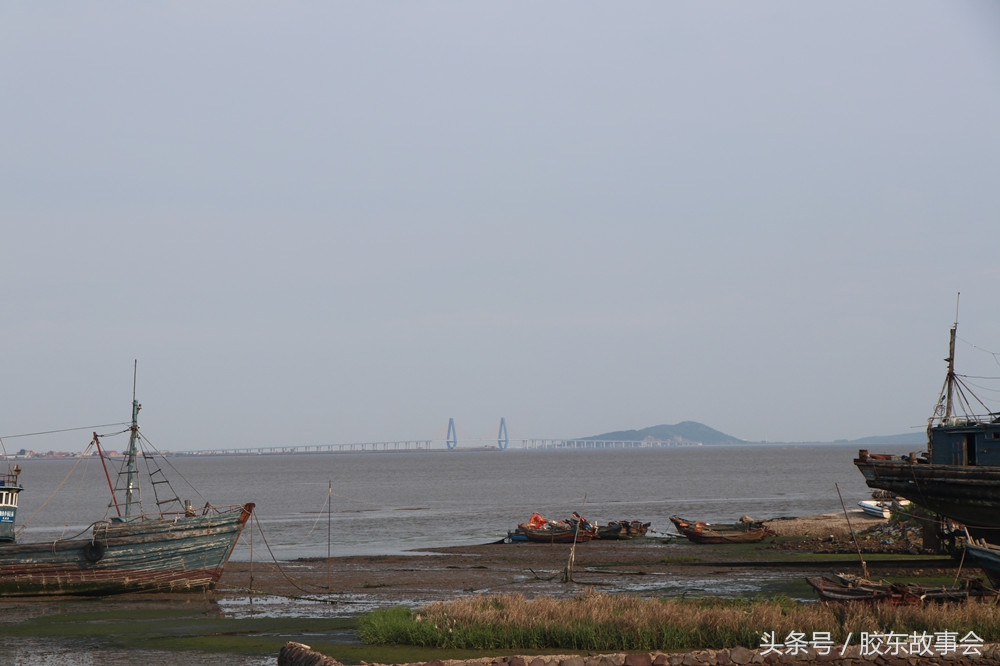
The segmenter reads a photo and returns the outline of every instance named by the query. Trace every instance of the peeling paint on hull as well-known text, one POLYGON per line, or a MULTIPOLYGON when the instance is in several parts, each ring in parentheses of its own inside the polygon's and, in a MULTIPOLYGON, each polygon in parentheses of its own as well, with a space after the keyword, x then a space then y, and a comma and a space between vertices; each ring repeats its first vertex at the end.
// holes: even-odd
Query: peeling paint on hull
POLYGON ((95 525, 91 539, 4 545, 0 546, 0 596, 87 595, 107 595, 138 591, 153 592, 176 592, 212 589, 220 578, 242 530, 255 505, 249 504, 213 515, 146 519, 124 522, 106 521, 95 525))

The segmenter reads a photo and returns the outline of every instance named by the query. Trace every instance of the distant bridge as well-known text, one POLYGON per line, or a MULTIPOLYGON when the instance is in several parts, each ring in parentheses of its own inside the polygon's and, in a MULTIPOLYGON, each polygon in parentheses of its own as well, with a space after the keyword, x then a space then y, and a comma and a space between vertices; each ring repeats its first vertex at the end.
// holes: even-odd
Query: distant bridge
MULTIPOLYGON (((407 440, 403 441, 350 443, 317 445, 295 445, 256 447, 235 447, 190 451, 173 452, 172 455, 263 455, 399 451, 480 449, 489 448, 502 450, 510 447, 497 444, 491 440, 464 441, 462 447, 445 442, 435 442, 431 440, 407 440)), ((623 440, 557 439, 522 439, 513 447, 528 450, 551 450, 624 449, 700 446, 700 443, 646 440, 635 441, 623 440)))
POLYGON ((314 453, 392 451, 431 449, 432 444, 431 440, 407 440, 405 441, 352 443, 317 445, 295 445, 260 447, 238 447, 204 450, 175 452, 174 455, 264 455, 314 453))
MULTIPOLYGON (((240 447, 181 452, 177 455, 268 455, 283 454, 425 450, 446 448, 451 451, 460 447, 454 418, 450 418, 445 441, 423 440, 403 440, 399 441, 312 445, 293 445, 250 448, 240 447)), ((647 439, 635 441, 629 440, 569 439, 537 439, 519 439, 521 449, 622 449, 700 446, 701 443, 676 440, 663 441, 647 439)), ((509 448, 510 442, 505 418, 501 418, 496 440, 463 439, 464 448, 505 450, 509 448)))

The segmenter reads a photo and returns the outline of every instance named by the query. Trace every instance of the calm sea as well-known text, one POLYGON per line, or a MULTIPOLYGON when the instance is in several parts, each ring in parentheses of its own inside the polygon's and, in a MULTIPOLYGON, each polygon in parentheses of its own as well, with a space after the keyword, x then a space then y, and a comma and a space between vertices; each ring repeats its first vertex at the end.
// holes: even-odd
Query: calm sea
MULTIPOLYGON (((649 521, 654 531, 671 532, 670 515, 730 523, 745 514, 761 519, 842 511, 837 485, 848 509, 871 495, 851 460, 858 454, 856 445, 751 446, 747 447, 691 447, 604 451, 470 450, 376 453, 343 453, 217 457, 169 457, 163 465, 175 494, 199 507, 209 500, 218 505, 256 502, 256 529, 246 530, 232 558, 257 561, 325 556, 394 554, 437 546, 479 544, 499 540, 536 510, 553 519, 567 518, 574 510, 598 523, 623 519, 649 521)), ((18 524, 28 524, 20 541, 75 537, 107 514, 110 494, 99 460, 24 460, 18 524)), ((275 658, 126 649, 78 638, 17 639, 4 654, 6 663, 53 666, 84 664, 185 663, 201 666, 261 666, 275 663, 275 658)), ((11 602, 5 606, 5 619, 15 622, 40 614, 99 608, 128 601, 75 599, 49 602, 11 602)), ((153 493, 145 486, 143 503, 152 506, 153 493)), ((245 609, 226 608, 226 614, 246 613, 245 609)), ((907 453, 887 446, 880 452, 907 453)), ((302 612, 322 613, 313 605, 302 612)))
MULTIPOLYGON (((267 546, 278 560, 323 556, 393 554, 436 546, 479 544, 497 540, 537 511, 552 519, 567 518, 574 510, 597 523, 623 519, 651 522, 653 531, 672 532, 669 515, 729 523, 746 514, 761 519, 842 511, 837 486, 848 509, 871 496, 853 462, 857 445, 766 445, 735 447, 712 446, 617 450, 460 450, 168 458, 164 470, 178 496, 199 507, 209 500, 218 505, 255 502, 257 526, 252 547, 246 531, 232 558, 236 560, 259 559, 267 546)), ((31 520, 20 541, 72 537, 106 514, 110 495, 100 461, 28 460, 22 464, 19 525, 31 520)), ((906 453, 898 447, 884 447, 884 453, 906 453)), ((152 492, 144 487, 143 501, 151 504, 152 492)))

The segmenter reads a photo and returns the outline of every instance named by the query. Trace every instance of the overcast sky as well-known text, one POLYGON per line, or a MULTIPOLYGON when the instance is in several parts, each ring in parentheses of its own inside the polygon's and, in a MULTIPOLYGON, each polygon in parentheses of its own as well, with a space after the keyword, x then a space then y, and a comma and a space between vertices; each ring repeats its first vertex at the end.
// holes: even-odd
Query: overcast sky
MULTIPOLYGON (((412 2, 5 3, 0 6, 0 290, 0 435, 127 421, 136 359, 144 432, 160 449, 184 449, 430 439, 442 444, 452 417, 462 441, 495 440, 503 416, 512 439, 577 437, 693 419, 747 441, 820 441, 909 432, 924 426, 940 390, 958 291, 961 296, 958 368, 981 377, 1000 372, 1000 113, 1000 3, 891 1, 880 2, 412 2)), ((79 432, 38 440, 4 439, 7 449, 81 449, 91 437, 79 432)))

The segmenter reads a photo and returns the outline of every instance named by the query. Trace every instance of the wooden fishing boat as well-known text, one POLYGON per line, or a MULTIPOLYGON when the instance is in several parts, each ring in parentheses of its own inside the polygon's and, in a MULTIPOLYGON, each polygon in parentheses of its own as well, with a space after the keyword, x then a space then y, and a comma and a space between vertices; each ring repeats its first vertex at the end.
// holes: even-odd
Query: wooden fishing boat
POLYGON ((1000 412, 989 410, 955 371, 956 323, 951 329, 946 380, 927 427, 928 440, 926 450, 904 455, 874 454, 862 448, 854 462, 870 488, 885 490, 931 512, 965 524, 972 536, 996 542, 1000 533, 1000 412))
POLYGON ((597 529, 574 511, 573 518, 565 521, 551 521, 535 511, 527 523, 519 524, 517 531, 523 533, 527 541, 538 543, 572 543, 589 541, 597 537, 597 529))
POLYGON ((620 521, 613 521, 605 525, 597 527, 597 539, 610 540, 628 539, 645 536, 649 528, 650 524, 635 520, 629 521, 624 520, 620 521))
POLYGON ((931 587, 910 583, 890 583, 882 581, 874 581, 844 574, 834 576, 808 577, 807 581, 815 590, 822 601, 842 602, 883 603, 894 605, 918 605, 928 603, 960 602, 972 598, 996 597, 996 592, 986 587, 976 579, 967 579, 958 587, 931 587))
POLYGON ((702 521, 696 521, 684 519, 677 516, 671 516, 670 519, 678 531, 692 542, 702 544, 741 543, 749 543, 758 542, 769 536, 775 536, 775 532, 768 527, 764 522, 746 519, 730 524, 714 524, 702 521))
POLYGON ((964 544, 965 553, 971 563, 980 568, 994 587, 1000 589, 1000 547, 989 543, 984 540, 977 541, 969 539, 964 544))
POLYGON ((606 525, 598 526, 597 531, 597 538, 603 540, 629 539, 627 523, 617 521, 613 521, 606 525))
POLYGON ((138 414, 141 406, 134 398, 129 443, 119 476, 124 485, 120 489, 112 486, 99 436, 95 432, 91 443, 100 457, 111 491, 115 515, 94 523, 87 534, 64 540, 17 544, 14 528, 18 497, 23 488, 17 479, 21 471, 18 465, 9 466, 6 474, 0 474, 0 596, 87 595, 106 595, 130 592, 174 592, 212 589, 218 581, 241 533, 254 508, 253 503, 220 508, 207 503, 200 511, 193 508, 190 501, 182 502, 170 488, 159 469, 153 470, 152 494, 155 498, 155 512, 143 514, 136 460, 141 454, 149 465, 157 458, 140 441, 138 414))
POLYGON ((534 528, 528 527, 522 524, 518 526, 524 533, 527 540, 531 542, 540 543, 563 543, 586 542, 591 540, 595 537, 592 532, 585 530, 578 530, 569 526, 563 527, 553 526, 542 528, 534 528))

